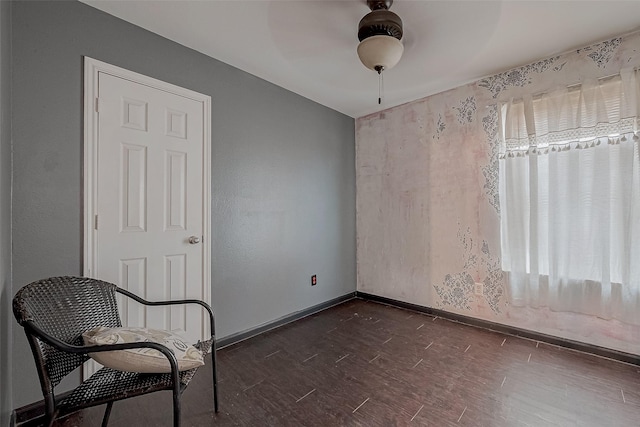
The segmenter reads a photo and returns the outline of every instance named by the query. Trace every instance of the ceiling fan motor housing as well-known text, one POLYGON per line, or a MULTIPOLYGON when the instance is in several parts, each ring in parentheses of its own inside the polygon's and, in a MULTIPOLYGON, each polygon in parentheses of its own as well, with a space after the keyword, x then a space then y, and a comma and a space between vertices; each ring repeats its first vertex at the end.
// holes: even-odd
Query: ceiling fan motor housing
POLYGON ((364 16, 359 23, 358 32, 359 42, 369 37, 377 35, 384 35, 393 37, 399 40, 403 37, 403 27, 401 18, 396 14, 388 10, 393 1, 368 0, 368 4, 372 11, 364 16))

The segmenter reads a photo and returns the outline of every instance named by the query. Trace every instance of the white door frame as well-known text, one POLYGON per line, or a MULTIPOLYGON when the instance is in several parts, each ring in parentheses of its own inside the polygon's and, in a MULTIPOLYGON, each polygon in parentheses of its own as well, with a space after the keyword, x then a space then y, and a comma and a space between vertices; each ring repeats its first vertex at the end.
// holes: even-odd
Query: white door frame
MULTIPOLYGON (((204 146, 202 164, 203 178, 203 211, 202 238, 203 258, 202 262, 203 270, 203 298, 209 305, 211 301, 211 258, 210 254, 211 240, 211 97, 93 59, 85 56, 84 61, 84 167, 83 171, 84 187, 84 238, 83 261, 83 275, 92 278, 95 270, 97 251, 95 235, 95 219, 97 212, 97 176, 98 154, 98 76, 100 72, 104 73, 197 101, 203 103, 203 126, 204 146)), ((208 329, 208 316, 203 316, 203 331, 208 329)))

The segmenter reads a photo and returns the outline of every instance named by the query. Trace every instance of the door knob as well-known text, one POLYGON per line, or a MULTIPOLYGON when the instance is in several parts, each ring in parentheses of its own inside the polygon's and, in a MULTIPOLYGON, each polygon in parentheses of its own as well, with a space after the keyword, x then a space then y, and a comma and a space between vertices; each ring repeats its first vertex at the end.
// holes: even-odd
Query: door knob
POLYGON ((196 244, 200 243, 200 238, 196 236, 190 236, 188 240, 190 244, 196 244))

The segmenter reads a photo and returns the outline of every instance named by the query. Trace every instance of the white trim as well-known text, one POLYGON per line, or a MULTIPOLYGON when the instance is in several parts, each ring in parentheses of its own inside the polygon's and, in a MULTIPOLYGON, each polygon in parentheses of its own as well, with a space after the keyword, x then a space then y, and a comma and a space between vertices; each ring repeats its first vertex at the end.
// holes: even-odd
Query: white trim
MULTIPOLYGON (((98 114, 95 101, 98 97, 98 77, 101 72, 170 93, 203 103, 203 133, 204 137, 203 146, 203 222, 202 226, 203 268, 203 291, 202 300, 210 304, 211 300, 211 144, 211 97, 197 92, 168 83, 84 56, 84 166, 83 170, 84 190, 84 226, 83 275, 88 277, 92 276, 96 262, 96 247, 94 223, 94 217, 97 212, 97 174, 98 114)), ((203 316, 203 332, 208 330, 208 316, 203 316)))

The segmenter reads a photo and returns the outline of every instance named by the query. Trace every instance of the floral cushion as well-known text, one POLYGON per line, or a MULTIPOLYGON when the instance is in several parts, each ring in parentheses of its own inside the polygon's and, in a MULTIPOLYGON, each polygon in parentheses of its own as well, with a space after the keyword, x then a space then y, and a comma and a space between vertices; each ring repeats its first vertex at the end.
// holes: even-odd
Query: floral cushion
MULTIPOLYGON (((187 344, 185 339, 177 333, 172 331, 132 327, 108 328, 101 326, 83 333, 83 338, 85 345, 100 345, 139 342, 156 342, 164 345, 174 353, 178 362, 179 371, 187 370, 204 365, 203 355, 200 351, 191 345, 187 344)), ((123 371, 146 373, 170 373, 171 369, 167 357, 157 350, 149 348, 138 348, 133 349, 91 353, 88 355, 99 363, 110 368, 123 371)))

